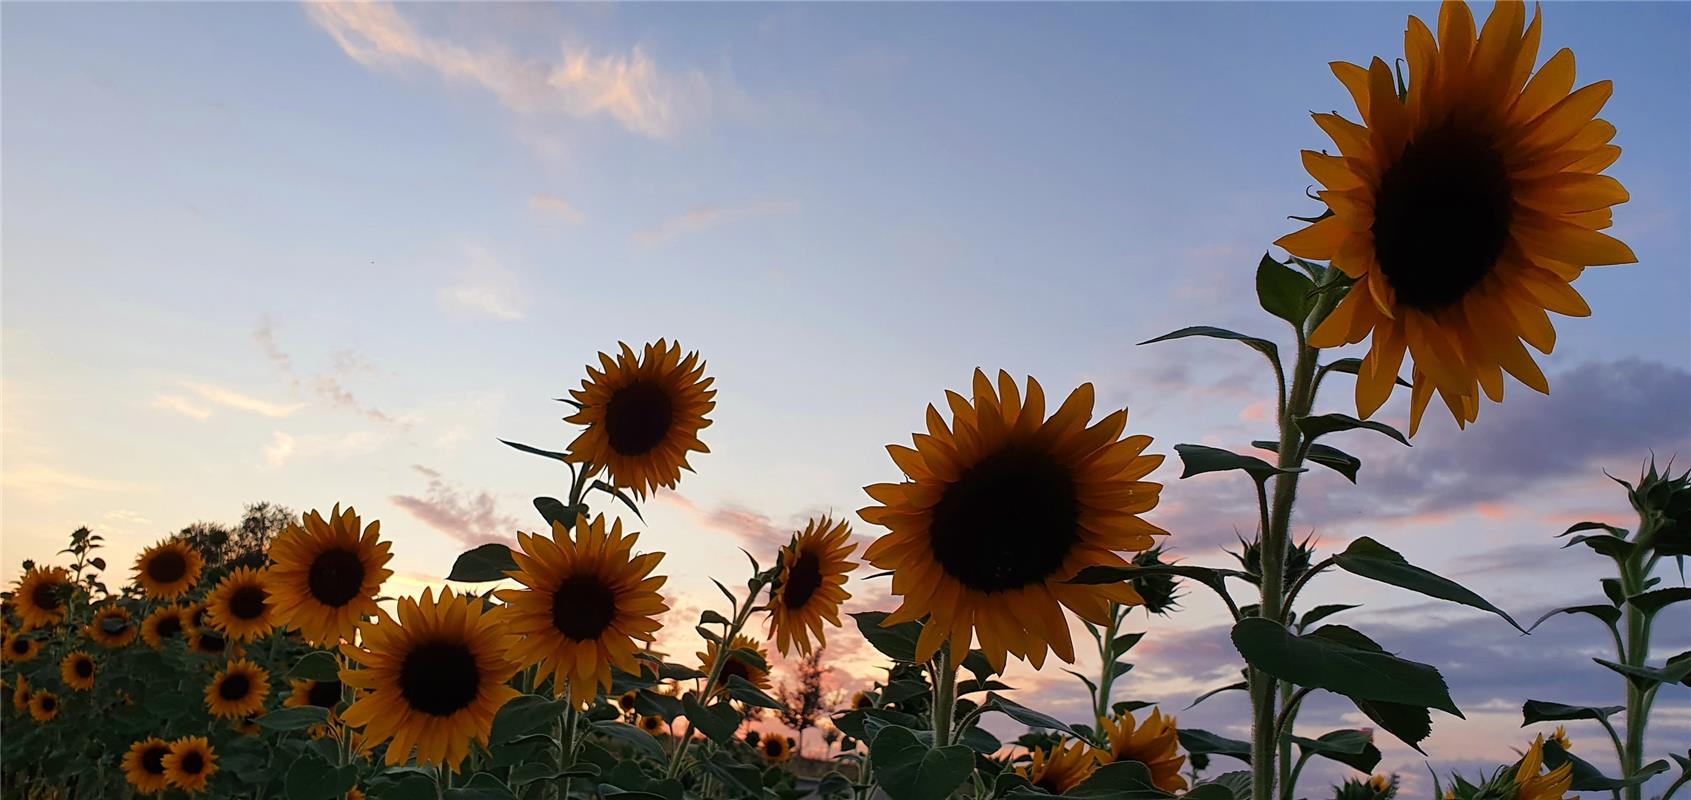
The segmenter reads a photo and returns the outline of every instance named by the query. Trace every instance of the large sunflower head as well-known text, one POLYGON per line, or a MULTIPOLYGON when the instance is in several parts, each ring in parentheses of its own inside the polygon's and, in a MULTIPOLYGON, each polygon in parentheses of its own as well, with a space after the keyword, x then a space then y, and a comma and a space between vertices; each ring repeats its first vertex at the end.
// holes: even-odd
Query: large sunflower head
POLYGON ((705 416, 714 408, 714 390, 709 388, 714 379, 704 377, 704 364, 695 351, 683 356, 680 344, 661 341, 646 345, 639 357, 624 343, 615 359, 604 353, 599 354, 602 371, 590 365, 581 389, 569 392, 581 408, 565 421, 587 427, 568 447, 569 460, 606 467, 612 484, 632 490, 639 497, 659 487, 674 488, 683 469, 691 469, 687 460, 689 452, 709 453, 697 434, 711 423, 705 416))
POLYGON ((619 519, 608 530, 602 514, 590 522, 578 516, 573 540, 565 526, 555 523, 550 536, 518 533, 519 550, 512 553, 519 570, 508 574, 527 588, 499 590, 498 597, 507 604, 502 614, 505 630, 523 638, 510 640, 510 659, 522 665, 540 664, 541 673, 551 672, 558 695, 568 686, 577 702, 583 702, 612 683, 612 667, 637 674, 637 642, 651 642, 661 626, 658 618, 668 608, 659 592, 667 578, 650 574, 663 558, 663 553, 634 554, 639 533, 624 533, 619 519))
POLYGON ((273 608, 266 586, 266 572, 241 566, 224 577, 205 602, 206 617, 211 625, 223 631, 228 637, 237 641, 248 641, 267 634, 273 627, 273 608))
POLYGON ((204 691, 206 706, 214 717, 237 720, 262 710, 270 689, 268 672, 249 660, 241 659, 228 662, 224 669, 217 673, 204 691))
POLYGON ((33 660, 40 652, 40 642, 32 638, 27 638, 24 634, 18 633, 4 636, 3 650, 0 650, 0 660, 9 663, 23 663, 33 660))
POLYGON ((96 663, 92 656, 85 652, 78 650, 67 654, 60 662, 60 673, 62 681, 70 688, 77 691, 87 691, 94 686, 96 671, 96 663))
POLYGON ((62 567, 31 567, 20 579, 13 593, 14 602, 23 630, 45 627, 59 623, 64 617, 73 588, 68 571, 62 567))
POLYGON ((1174 718, 1162 716, 1159 709, 1153 709, 1149 717, 1138 727, 1131 712, 1124 712, 1115 719, 1102 721, 1102 730, 1107 736, 1109 743, 1108 757, 1111 762, 1128 761, 1138 762, 1149 768, 1155 787, 1171 793, 1185 790, 1188 783, 1179 773, 1187 758, 1178 753, 1178 733, 1174 718))
POLYGON ((1304 166, 1325 188, 1319 195, 1332 214, 1276 243, 1296 256, 1329 261, 1358 283, 1308 340, 1315 347, 1332 347, 1373 338, 1355 387, 1359 416, 1368 417, 1389 397, 1406 352, 1412 362, 1411 433, 1435 390, 1461 426, 1477 418, 1479 393, 1500 402, 1505 372, 1541 393, 1549 390, 1544 376, 1521 342, 1549 354, 1556 339, 1547 311, 1585 317, 1591 310, 1571 284, 1586 266, 1631 263, 1637 259, 1625 244, 1601 232, 1611 224, 1611 207, 1629 198, 1616 179, 1599 174, 1618 158, 1613 125, 1595 117, 1613 91, 1607 80, 1574 90, 1574 56, 1567 48, 1557 52, 1534 74, 1541 32, 1538 11, 1526 26, 1523 2, 1498 2, 1479 32, 1465 2, 1448 0, 1441 7, 1437 36, 1420 20, 1410 16, 1404 43, 1409 72, 1406 96, 1400 97, 1386 62, 1376 57, 1368 68, 1336 61, 1332 69, 1356 101, 1361 125, 1334 114, 1315 114, 1315 120, 1336 142, 1340 155, 1304 151, 1304 166))
POLYGON ((89 639, 106 648, 121 648, 131 643, 138 634, 138 630, 130 614, 125 608, 115 605, 107 605, 97 610, 83 632, 89 639))
POLYGON ((336 719, 336 711, 343 698, 343 685, 339 680, 325 681, 290 679, 290 693, 283 703, 284 707, 319 707, 328 710, 330 719, 336 719))
POLYGON ((363 739, 371 746, 391 739, 385 756, 388 764, 403 763, 415 750, 418 763, 448 766, 454 770, 468 753, 471 740, 486 743, 496 711, 518 693, 505 683, 519 667, 506 659, 507 637, 492 614, 486 613, 480 600, 445 589, 437 597, 427 588, 420 598, 401 598, 397 606, 397 621, 383 613, 377 620, 359 623, 361 647, 345 644, 341 651, 364 668, 341 670, 340 679, 363 692, 341 715, 348 724, 363 728, 363 739))
POLYGON ((136 793, 143 795, 154 795, 163 791, 169 786, 164 765, 164 757, 170 753, 170 744, 155 736, 133 743, 122 758, 121 767, 126 780, 136 793))
POLYGON ((1042 387, 1030 377, 1024 397, 1009 374, 1000 372, 997 387, 978 369, 974 375, 972 400, 948 391, 952 420, 950 428, 933 405, 927 409, 927 433, 914 434, 914 448, 892 445, 887 449, 908 480, 867 486, 865 491, 881 504, 860 510, 863 520, 890 529, 864 552, 865 559, 878 568, 894 570, 891 589, 903 602, 885 624, 928 618, 918 642, 918 659, 926 661, 948 640, 959 654, 969 648, 972 636, 995 668, 1002 671, 1009 653, 1041 667, 1048 649, 1070 663, 1075 656, 1063 607, 1096 624, 1107 623, 1109 602, 1136 606, 1142 600, 1128 583, 1099 586, 1066 583, 1085 566, 1128 566, 1118 551, 1145 551, 1163 531, 1138 517, 1157 504, 1161 485, 1141 480, 1159 465, 1163 457, 1142 455, 1148 436, 1121 437, 1128 412, 1119 410, 1091 425, 1093 386, 1081 384, 1048 419, 1042 387))
MULTIPOLYGON (((730 678, 736 676, 746 680, 761 690, 768 691, 771 687, 767 653, 761 643, 747 636, 739 635, 732 640, 730 650, 721 671, 719 684, 725 692, 730 678), (757 661, 747 660, 737 651, 745 651, 756 654, 757 661)), ((718 641, 707 641, 706 650, 696 653, 701 662, 701 670, 708 673, 718 657, 720 649, 718 641)))
POLYGON ((837 627, 841 625, 838 608, 850 595, 844 588, 846 577, 857 565, 850 557, 856 546, 850 539, 850 528, 844 520, 835 521, 826 516, 810 520, 805 530, 797 534, 781 554, 780 568, 771 591, 769 622, 779 650, 788 655, 795 646, 802 654, 810 654, 813 635, 817 646, 825 645, 823 621, 837 627))
POLYGON ((1014 768, 1015 773, 1027 780, 1030 784, 1054 795, 1062 795, 1086 780, 1100 766, 1101 754, 1083 742, 1077 741, 1065 745, 1059 744, 1050 750, 1036 749, 1031 752, 1031 762, 1014 768))
POLYGON ((196 585, 202 573, 204 561, 198 550, 184 541, 174 539, 161 542, 144 550, 137 559, 134 568, 137 582, 152 599, 173 600, 183 595, 196 585))
POLYGON ((303 526, 291 524, 271 545, 270 556, 274 562, 264 583, 275 624, 298 628, 310 643, 327 646, 352 637, 359 620, 377 614, 376 598, 382 584, 393 572, 383 566, 391 559, 390 543, 379 540, 379 522, 373 521, 360 532, 360 519, 351 507, 342 512, 337 504, 327 521, 314 510, 303 518, 303 526))
POLYGON ((58 716, 60 709, 59 697, 53 692, 45 690, 37 690, 29 696, 28 709, 31 716, 36 722, 43 723, 49 722, 58 716))
POLYGON ((213 748, 205 737, 184 737, 170 744, 169 751, 162 759, 166 777, 170 785, 190 794, 194 794, 205 790, 211 776, 217 772, 217 757, 213 748))
POLYGON ((1543 764, 1544 737, 1540 734, 1528 749, 1514 772, 1515 791, 1514 800, 1562 800, 1572 781, 1572 762, 1565 763, 1556 769, 1540 774, 1543 764))
POLYGON ((180 606, 168 605, 156 609, 144 619, 141 628, 141 636, 146 643, 155 649, 162 649, 171 641, 183 638, 187 628, 184 611, 180 606))

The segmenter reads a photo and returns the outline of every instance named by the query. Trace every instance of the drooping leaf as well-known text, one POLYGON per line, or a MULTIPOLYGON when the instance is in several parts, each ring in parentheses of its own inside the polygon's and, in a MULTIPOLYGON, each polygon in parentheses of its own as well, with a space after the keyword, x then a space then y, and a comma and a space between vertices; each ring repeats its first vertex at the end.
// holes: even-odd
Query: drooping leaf
POLYGON ((1213 326, 1191 326, 1139 343, 1143 345, 1191 337, 1203 337, 1238 341, 1263 354, 1278 370, 1280 366, 1277 346, 1271 341, 1242 334, 1213 326))
POLYGON ((881 653, 894 660, 909 663, 916 663, 916 645, 923 626, 918 622, 907 622, 883 628, 883 622, 889 614, 871 611, 851 614, 864 638, 881 653))
POLYGON ((1370 650, 1356 646, 1355 639, 1368 640, 1348 627, 1329 625, 1302 636, 1295 635, 1277 622, 1257 616, 1242 620, 1233 627, 1232 640, 1249 665, 1295 685, 1323 689, 1355 698, 1436 708, 1460 716, 1441 675, 1433 666, 1402 659, 1379 650, 1370 650))
POLYGON ((1419 744, 1431 734, 1431 720, 1429 710, 1423 706, 1364 700, 1352 698, 1353 704, 1369 719, 1396 738, 1419 752, 1425 752, 1419 744))
POLYGON ((1623 706, 1577 706, 1529 699, 1523 705, 1522 711, 1523 717, 1522 727, 1544 721, 1562 721, 1586 719, 1593 720, 1605 719, 1624 710, 1623 706))
POLYGON ((611 495, 622 503, 642 521, 643 519, 638 508, 630 497, 621 489, 611 485, 602 480, 595 480, 592 485, 592 489, 601 491, 611 495))
POLYGON ((1307 416, 1299 418, 1294 422, 1306 438, 1312 440, 1328 433, 1357 429, 1364 429, 1379 432, 1407 446, 1411 445, 1408 438, 1395 428, 1376 421, 1359 419, 1340 413, 1307 416))
POLYGON ((499 439, 500 442, 508 446, 523 452, 567 463, 567 453, 546 450, 520 443, 499 439))
MULTIPOLYGON (((1323 366, 1324 371, 1337 372, 1353 375, 1359 375, 1362 364, 1362 359, 1356 358, 1341 358, 1323 366)), ((1399 377, 1395 379, 1396 386, 1411 387, 1410 383, 1399 377)))
POLYGON ((1654 667, 1625 665, 1602 659, 1593 658, 1595 662, 1628 677, 1630 681, 1641 689, 1645 689, 1657 684, 1677 684, 1691 674, 1691 659, 1684 659, 1659 668, 1654 667))
POLYGON ((1547 620, 1559 614, 1586 614, 1595 617, 1612 628, 1618 623, 1622 616, 1622 612, 1613 606, 1597 605, 1583 605, 1570 607, 1553 609, 1545 613, 1528 627, 1528 632, 1533 631, 1547 620))
POLYGON ((1248 683, 1244 681, 1234 683, 1215 688, 1205 692, 1194 699, 1186 708, 1189 709, 1214 696, 1229 691, 1248 691, 1248 683))
POLYGON ((1556 741, 1547 741, 1543 748, 1543 760, 1546 767, 1552 770, 1558 769, 1565 764, 1571 764, 1571 778, 1570 791, 1590 791, 1594 792, 1613 791, 1645 783, 1655 775, 1668 770, 1670 766, 1666 760, 1657 760, 1642 766, 1637 773, 1623 778, 1614 778, 1603 774, 1599 768, 1562 749, 1556 741))
POLYGON ((1260 459, 1209 446, 1193 444, 1179 444, 1174 447, 1183 462, 1182 479, 1206 473, 1238 470, 1246 472, 1254 480, 1260 483, 1276 475, 1306 471, 1302 468, 1292 469, 1281 469, 1260 459))
POLYGON ((1178 731, 1178 737, 1181 747, 1189 753, 1224 755, 1249 763, 1251 747, 1250 743, 1221 736, 1203 729, 1187 728, 1178 731))
POLYGON ((288 678, 323 682, 338 681, 339 663, 332 653, 325 651, 313 651, 302 657, 288 672, 288 678))
POLYGON ((490 773, 482 772, 471 776, 464 785, 448 789, 443 794, 444 800, 515 800, 515 796, 503 782, 490 773))
POLYGON ((730 675, 726 684, 729 695, 733 698, 749 705, 772 709, 784 709, 785 705, 770 697, 755 685, 739 675, 730 675))
POLYGON ((1315 739, 1290 735, 1290 740, 1306 751, 1347 765, 1363 773, 1371 773, 1383 756, 1374 744, 1369 731, 1357 729, 1334 730, 1315 739))
POLYGON ((462 553, 457 559, 447 579, 451 581, 472 582, 484 582, 505 579, 506 573, 518 569, 509 549, 506 545, 495 543, 488 543, 462 553))
POLYGON ((1420 593, 1432 597, 1458 603, 1497 614, 1518 630, 1525 632, 1509 614, 1460 584, 1408 563, 1399 553, 1365 536, 1355 540, 1342 552, 1333 557, 1340 568, 1357 575, 1420 593))
MULTIPOLYGON (((1355 484, 1361 464, 1360 459, 1334 447, 1319 443, 1309 445, 1306 457, 1308 461, 1337 471, 1351 482, 1355 484)), ((1278 453, 1278 443, 1270 440, 1253 440, 1251 446, 1270 452, 1278 453)))
POLYGON ((593 724, 593 731, 615 738, 634 747, 637 751, 660 761, 668 757, 653 735, 631 725, 618 721, 606 721, 593 724))
POLYGON ((1338 613, 1360 607, 1360 604, 1327 604, 1318 606, 1297 618, 1297 622, 1301 630, 1310 626, 1321 620, 1338 613))
POLYGON ((1053 717, 1018 704, 994 693, 989 693, 983 705, 988 710, 1001 712, 1015 720, 1031 727, 1055 730, 1075 736, 1081 736, 1072 727, 1053 717))
POLYGON ((567 505, 555 498, 542 496, 533 499, 533 504, 542 517, 551 525, 561 525, 567 530, 573 529, 578 518, 585 515, 589 509, 584 505, 567 505))
POLYGON ((1606 523, 1591 521, 1584 521, 1572 525, 1562 533, 1557 535, 1558 538, 1589 530, 1602 530, 1619 538, 1625 538, 1628 534, 1627 530, 1606 523))

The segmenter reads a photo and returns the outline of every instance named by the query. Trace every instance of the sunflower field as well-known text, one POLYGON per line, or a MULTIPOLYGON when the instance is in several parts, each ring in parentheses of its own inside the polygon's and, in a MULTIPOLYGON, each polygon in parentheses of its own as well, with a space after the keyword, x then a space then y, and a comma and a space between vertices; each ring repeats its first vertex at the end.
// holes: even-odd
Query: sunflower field
POLYGON ((1652 662, 1649 642, 1660 611, 1691 598, 1676 565, 1691 552, 1691 473, 1650 461, 1616 491, 1638 515, 1634 528, 1582 522, 1561 535, 1612 562, 1613 574, 1596 577, 1610 603, 1560 608, 1525 626, 1472 588, 1414 565, 1387 543, 1363 536, 1330 553, 1294 536, 1300 475, 1333 469, 1355 483, 1361 462, 1325 438, 1350 430, 1410 444, 1436 396, 1457 427, 1478 423, 1482 405, 1501 404, 1507 380, 1551 391, 1530 350, 1549 355, 1556 339, 1549 316, 1591 313, 1574 284, 1586 268, 1634 262, 1632 250, 1605 231, 1628 192, 1604 172, 1619 156, 1614 127, 1598 116, 1613 88, 1607 80, 1576 87, 1573 52, 1561 48, 1536 69, 1545 32, 1539 9, 1501 1, 1482 23, 1454 0, 1429 24, 1410 16, 1400 59, 1331 66, 1355 101, 1355 114, 1313 114, 1334 147, 1302 152, 1318 205, 1255 266, 1256 297, 1281 340, 1198 324, 1147 339, 1160 347, 1249 346, 1274 378, 1274 431, 1254 455, 1197 444, 1173 444, 1184 478, 1223 482, 1256 499, 1260 521, 1230 565, 1198 565, 1167 556, 1179 535, 1152 522, 1165 486, 1146 479, 1167 457, 1120 409, 1097 408, 1092 384, 1054 387, 982 368, 910 414, 911 440, 885 447, 902 480, 865 486, 866 505, 848 517, 816 516, 775 553, 748 553, 745 573, 718 577, 719 603, 695 619, 698 653, 659 653, 669 562, 642 542, 641 504, 680 483, 706 445, 716 393, 702 356, 666 339, 600 354, 566 398, 574 438, 558 450, 505 441, 568 472, 566 490, 536 499, 533 529, 462 553, 437 585, 407 597, 387 594, 395 541, 340 496, 292 519, 260 548, 238 549, 224 537, 171 537, 109 565, 103 536, 80 528, 53 558, 29 562, 4 597, 3 798, 237 797, 306 800, 800 798, 922 800, 1044 797, 1221 800, 1391 800, 1400 776, 1376 773, 1382 736, 1419 749, 1439 714, 1462 715, 1438 667, 1390 651, 1337 616, 1357 606, 1300 603, 1310 582, 1337 571, 1492 615, 1516 636, 1559 614, 1586 617, 1612 634, 1613 706, 1582 706, 1522 696, 1523 724, 1596 721, 1611 740, 1574 751, 1564 730, 1500 745, 1480 774, 1433 769, 1434 800, 1560 800, 1578 794, 1634 800, 1660 775, 1669 800, 1691 779, 1691 752, 1648 752, 1645 734, 1660 689, 1691 682, 1691 652, 1652 662), (1240 678, 1197 699, 1233 691, 1250 697, 1249 740, 1179 725, 1188 698, 1124 699, 1115 689, 1145 633, 1130 632, 1129 614, 1172 615, 1185 593, 1212 593, 1230 612, 1240 678), (880 681, 821 713, 830 736, 825 758, 803 758, 801 742, 752 723, 790 705, 771 679, 774 657, 812 657, 833 636, 861 636, 885 661, 880 681), (1012 662, 1052 672, 1086 660, 1098 673, 1071 672, 1090 698, 1084 718, 1059 718, 1000 680, 1012 662), (1299 726, 1300 703, 1317 691, 1344 698, 1372 727, 1317 732, 1299 726), (873 612, 841 613, 856 581, 884 582, 895 605, 873 612), (1334 788, 1298 784, 1312 758, 1343 764, 1353 775, 1334 788), (1407 433, 1370 418, 1401 386, 1412 401, 1407 433), (1006 741, 981 725, 999 717, 1028 732, 1006 741), (1366 358, 1328 358, 1323 350, 1366 342, 1366 358))

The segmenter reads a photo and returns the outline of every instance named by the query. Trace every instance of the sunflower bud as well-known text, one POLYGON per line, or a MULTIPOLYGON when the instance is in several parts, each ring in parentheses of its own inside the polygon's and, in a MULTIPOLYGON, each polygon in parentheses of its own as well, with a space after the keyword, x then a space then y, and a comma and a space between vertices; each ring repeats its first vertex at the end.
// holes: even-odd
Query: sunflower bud
POLYGON ((1334 800, 1389 800, 1396 796, 1399 780, 1395 775, 1373 775, 1368 780, 1348 779, 1335 788, 1334 800))
MULTIPOLYGON (((1178 600, 1181 595, 1176 577, 1166 573, 1144 574, 1129 581, 1143 600, 1146 611, 1153 614, 1165 615, 1178 608, 1178 600)), ((1173 563, 1161 560, 1163 550, 1160 545, 1134 555, 1133 564, 1139 567, 1164 566, 1173 563)))
POLYGON ((1629 486, 1629 499, 1643 522, 1641 530, 1647 532, 1647 544, 1653 547, 1657 554, 1680 557, 1691 555, 1691 469, 1676 478, 1669 472, 1659 472, 1653 458, 1641 474, 1636 488, 1629 486))
MULTIPOLYGON (((1311 566, 1315 550, 1311 536, 1289 548, 1284 568, 1284 583, 1288 586, 1295 584, 1311 566)), ((1228 551, 1241 565, 1249 580, 1260 585, 1262 573, 1261 548, 1260 538, 1248 542, 1240 538, 1241 550, 1237 552, 1228 551)))

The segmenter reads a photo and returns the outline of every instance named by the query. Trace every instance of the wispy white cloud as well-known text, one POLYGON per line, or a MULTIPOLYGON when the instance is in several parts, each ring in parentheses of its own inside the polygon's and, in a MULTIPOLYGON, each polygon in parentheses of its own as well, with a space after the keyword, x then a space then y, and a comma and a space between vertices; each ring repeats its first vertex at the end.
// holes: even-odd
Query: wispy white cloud
POLYGON ((629 131, 652 138, 664 138, 677 132, 689 118, 707 113, 711 99, 710 85, 697 71, 669 72, 638 46, 624 53, 595 53, 586 48, 562 47, 552 60, 521 56, 495 46, 463 44, 422 30, 392 2, 308 3, 305 10, 313 22, 328 33, 351 59, 369 67, 423 66, 447 80, 471 84, 491 93, 507 108, 522 116, 563 115, 578 118, 609 117, 629 131))
POLYGON ((205 401, 231 409, 273 418, 287 417, 304 408, 304 404, 279 404, 260 399, 229 389, 210 384, 186 382, 184 386, 205 401))
POLYGON ((267 465, 277 468, 284 466, 297 448, 297 440, 292 436, 283 432, 277 431, 272 434, 271 442, 264 447, 263 452, 267 465))
POLYGON ((579 225, 585 221, 585 215, 563 198, 547 193, 536 193, 529 198, 529 207, 533 212, 564 221, 571 224, 579 225))
POLYGON ((151 406, 156 409, 169 411, 198 420, 205 420, 212 415, 211 409, 197 404, 185 397, 179 395, 161 394, 155 396, 151 406))
POLYGON ((439 290, 437 300, 442 310, 449 314, 487 317, 508 321, 522 318, 526 304, 516 275, 485 249, 473 246, 466 248, 467 266, 460 272, 457 283, 439 290))
POLYGON ((142 487, 129 482, 102 478, 74 472, 43 464, 26 464, 15 467, 8 464, 0 476, 0 484, 9 490, 50 502, 70 493, 116 493, 136 491, 142 487))
POLYGON ((797 203, 776 201, 736 206, 709 205, 697 207, 666 219, 654 226, 637 231, 632 236, 634 243, 646 247, 657 246, 679 236, 699 232, 725 224, 746 219, 797 212, 797 203))
POLYGON ((295 371, 292 357, 281 348, 278 334, 271 319, 267 316, 262 318, 253 333, 253 340, 258 343, 266 358, 282 372, 296 392, 306 388, 333 407, 353 412, 378 422, 389 423, 399 422, 395 417, 362 401, 343 382, 340 376, 363 376, 380 372, 368 358, 351 349, 336 350, 331 356, 331 369, 329 373, 322 373, 305 377, 295 371))

